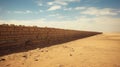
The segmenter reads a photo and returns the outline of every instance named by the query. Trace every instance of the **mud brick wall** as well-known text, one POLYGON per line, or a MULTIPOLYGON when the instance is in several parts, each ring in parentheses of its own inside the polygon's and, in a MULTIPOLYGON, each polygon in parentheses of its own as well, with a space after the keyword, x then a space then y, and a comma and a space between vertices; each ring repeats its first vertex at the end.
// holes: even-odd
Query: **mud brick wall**
POLYGON ((2 24, 4 25, 0 25, 0 47, 3 46, 19 45, 25 44, 40 45, 40 44, 45 46, 46 45, 61 43, 77 39, 93 35, 100 34, 97 32, 89 32, 83 31, 67 30, 62 29, 48 28, 43 28, 32 26, 34 27, 24 26, 8 25, 2 24))

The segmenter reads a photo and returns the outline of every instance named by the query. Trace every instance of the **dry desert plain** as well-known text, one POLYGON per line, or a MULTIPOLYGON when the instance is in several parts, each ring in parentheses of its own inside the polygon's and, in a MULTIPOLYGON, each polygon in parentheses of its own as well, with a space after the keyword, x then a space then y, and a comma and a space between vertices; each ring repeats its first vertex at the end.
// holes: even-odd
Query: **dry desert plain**
POLYGON ((30 50, 26 52, 15 53, 3 56, 0 57, 0 67, 120 67, 120 33, 102 33, 104 34, 100 34, 93 36, 89 37, 65 43, 52 46, 43 48, 39 48, 32 50, 30 50))

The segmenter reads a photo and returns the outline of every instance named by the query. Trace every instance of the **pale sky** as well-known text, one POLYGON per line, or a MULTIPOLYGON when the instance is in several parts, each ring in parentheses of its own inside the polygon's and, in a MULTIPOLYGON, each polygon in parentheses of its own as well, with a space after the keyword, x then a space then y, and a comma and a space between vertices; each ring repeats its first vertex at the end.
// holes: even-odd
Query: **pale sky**
POLYGON ((50 27, 66 29, 80 30, 91 31, 109 32, 120 32, 120 0, 0 0, 0 24, 13 24, 20 25, 33 26, 46 27, 50 27))

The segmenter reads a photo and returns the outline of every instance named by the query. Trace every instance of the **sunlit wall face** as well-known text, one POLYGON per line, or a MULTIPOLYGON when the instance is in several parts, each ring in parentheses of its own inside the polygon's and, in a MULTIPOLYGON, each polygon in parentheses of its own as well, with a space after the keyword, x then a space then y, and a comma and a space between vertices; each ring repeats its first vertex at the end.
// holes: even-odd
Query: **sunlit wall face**
POLYGON ((67 29, 82 30, 96 31, 109 32, 120 32, 120 6, 119 8, 120 1, 118 0, 0 0, 0 24, 10 24, 23 25, 32 26, 36 25, 42 27, 51 27, 67 29))

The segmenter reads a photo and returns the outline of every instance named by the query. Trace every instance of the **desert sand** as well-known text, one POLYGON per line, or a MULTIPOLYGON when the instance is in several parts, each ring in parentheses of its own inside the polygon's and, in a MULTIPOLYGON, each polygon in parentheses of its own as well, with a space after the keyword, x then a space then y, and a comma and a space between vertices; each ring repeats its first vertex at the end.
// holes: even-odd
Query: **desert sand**
POLYGON ((120 33, 105 33, 101 34, 77 40, 65 43, 52 46, 43 48, 39 48, 32 50, 30 50, 26 52, 15 53, 3 56, 0 57, 0 67, 120 67, 120 33))

